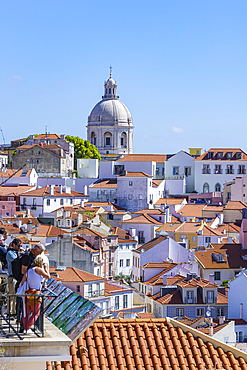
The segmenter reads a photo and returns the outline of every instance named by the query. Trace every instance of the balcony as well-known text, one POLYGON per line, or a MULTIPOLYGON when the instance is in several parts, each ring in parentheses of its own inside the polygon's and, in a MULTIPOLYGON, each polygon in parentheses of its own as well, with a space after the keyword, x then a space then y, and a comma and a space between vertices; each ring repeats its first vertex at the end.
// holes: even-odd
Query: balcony
POLYGON ((203 168, 202 170, 202 174, 211 174, 211 169, 203 168))
POLYGON ((26 210, 27 208, 26 204, 22 204, 21 207, 22 210, 26 210))
POLYGON ((242 168, 238 169, 237 173, 240 174, 246 174, 246 170, 244 169, 240 169, 242 168))
POLYGON ((145 244, 145 238, 143 237, 138 237, 138 243, 141 244, 145 244))
POLYGON ((234 174, 234 169, 227 168, 225 173, 228 174, 234 174))
POLYGON ((221 168, 217 169, 215 169, 214 172, 214 174, 222 174, 222 172, 223 172, 221 168))
POLYGON ((89 292, 85 294, 85 298, 90 299, 88 298, 93 298, 101 296, 104 296, 105 295, 105 291, 103 288, 102 290, 98 290, 91 292, 89 292))
POLYGON ((33 210, 36 210, 36 206, 32 205, 34 206, 31 206, 32 211, 33 210))
POLYGON ((113 258, 109 258, 109 264, 110 264, 114 263, 114 259, 113 258))

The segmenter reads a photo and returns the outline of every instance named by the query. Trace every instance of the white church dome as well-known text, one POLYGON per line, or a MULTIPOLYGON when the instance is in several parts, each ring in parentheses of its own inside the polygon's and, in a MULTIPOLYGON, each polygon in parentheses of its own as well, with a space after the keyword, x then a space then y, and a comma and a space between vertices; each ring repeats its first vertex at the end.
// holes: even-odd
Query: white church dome
POLYGON ((100 124, 105 125, 106 121, 109 124, 132 124, 132 120, 131 115, 127 107, 119 100, 115 98, 116 99, 104 99, 99 102, 95 106, 92 110, 88 119, 88 125, 97 123, 100 124))

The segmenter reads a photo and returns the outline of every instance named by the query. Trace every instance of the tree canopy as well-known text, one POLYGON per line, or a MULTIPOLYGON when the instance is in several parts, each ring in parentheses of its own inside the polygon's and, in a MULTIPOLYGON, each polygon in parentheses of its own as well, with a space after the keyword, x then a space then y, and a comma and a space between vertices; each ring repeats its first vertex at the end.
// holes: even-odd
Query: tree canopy
POLYGON ((76 169, 77 167, 77 159, 86 158, 94 159, 98 159, 101 160, 101 158, 97 148, 87 140, 84 140, 78 137, 71 136, 67 135, 65 138, 68 142, 74 143, 74 165, 76 169))

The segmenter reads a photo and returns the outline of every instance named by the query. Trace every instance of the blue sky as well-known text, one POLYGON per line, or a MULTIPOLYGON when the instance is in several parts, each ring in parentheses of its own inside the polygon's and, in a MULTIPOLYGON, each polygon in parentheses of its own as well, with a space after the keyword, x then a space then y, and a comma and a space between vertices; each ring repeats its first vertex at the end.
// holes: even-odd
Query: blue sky
POLYGON ((134 127, 134 153, 172 153, 192 147, 207 149, 211 147, 239 147, 247 151, 246 135, 247 109, 247 4, 246 0, 209 0, 205 1, 191 0, 133 1, 36 0, 1 0, 0 8, 0 124, 7 142, 34 133, 43 133, 47 124, 49 132, 69 134, 86 138, 87 116, 103 94, 103 84, 109 74, 109 66, 113 65, 113 78, 117 80, 120 99, 127 105, 133 117, 134 127))

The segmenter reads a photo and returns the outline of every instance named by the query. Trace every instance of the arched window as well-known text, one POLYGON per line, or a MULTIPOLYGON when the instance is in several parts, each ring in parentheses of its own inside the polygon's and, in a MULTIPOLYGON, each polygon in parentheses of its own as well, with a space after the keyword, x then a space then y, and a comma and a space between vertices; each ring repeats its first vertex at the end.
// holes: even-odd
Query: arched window
POLYGON ((91 143, 94 145, 96 145, 96 136, 94 132, 92 132, 91 135, 91 143))
POLYGON ((221 190, 221 185, 218 183, 216 183, 215 187, 215 191, 218 192, 222 191, 221 190))
POLYGON ((109 94, 111 94, 111 88, 109 88, 109 94))
POLYGON ((113 145, 112 134, 109 132, 105 132, 104 135, 104 142, 105 146, 109 147, 113 145))
POLYGON ((208 183, 204 183, 203 188, 203 193, 209 193, 209 184, 208 183))
POLYGON ((127 144, 127 136, 125 132, 122 132, 120 138, 120 144, 122 148, 126 148, 127 144))

